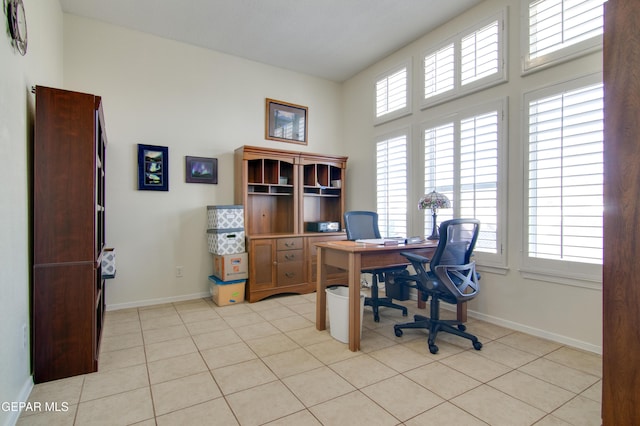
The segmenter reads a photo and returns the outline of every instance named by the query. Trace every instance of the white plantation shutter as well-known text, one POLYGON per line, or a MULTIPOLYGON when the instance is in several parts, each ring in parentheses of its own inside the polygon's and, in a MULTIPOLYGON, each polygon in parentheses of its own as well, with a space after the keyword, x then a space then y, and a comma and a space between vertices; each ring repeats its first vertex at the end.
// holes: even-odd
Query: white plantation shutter
POLYGON ((455 85, 455 53, 453 44, 450 44, 424 57, 424 81, 425 99, 454 89, 455 85))
POLYGON ((406 63, 377 77, 375 85, 375 124, 379 124, 399 117, 411 112, 410 80, 411 74, 410 67, 410 63, 406 63))
MULTIPOLYGON (((442 209, 437 212, 437 223, 456 217, 476 218, 481 221, 481 232, 476 246, 476 250, 485 263, 489 262, 497 266, 504 263, 501 240, 502 236, 501 207, 503 203, 500 182, 500 146, 503 142, 503 103, 501 102, 457 114, 451 121, 434 126, 423 126, 425 161, 425 193, 435 190, 446 195, 452 203, 452 209, 442 209)), ((425 235, 431 234, 432 226, 431 211, 425 211, 425 235)))
POLYGON ((538 97, 535 93, 527 98, 529 122, 528 191, 528 238, 527 251, 529 257, 595 264, 602 264, 603 166, 603 86, 600 82, 577 88, 568 88, 555 94, 538 97))
POLYGON ((461 85, 465 85, 490 75, 498 73, 499 67, 499 25, 498 21, 493 21, 492 23, 462 38, 461 43, 461 85))
POLYGON ((497 186, 498 176, 498 112, 494 111, 486 114, 461 120, 460 141, 460 217, 472 217, 481 220, 481 231, 476 246, 476 250, 492 253, 497 253, 497 246, 498 190, 497 186))
MULTIPOLYGON (((424 130, 425 158, 425 182, 424 193, 426 194, 434 190, 447 196, 451 202, 453 208, 449 209, 442 209, 437 212, 437 220, 438 224, 445 220, 452 219, 455 206, 457 200, 454 196, 454 186, 456 179, 457 170, 455 156, 455 127, 453 122, 434 127, 424 130)), ((430 235, 432 228, 432 216, 430 211, 425 211, 425 224, 424 235, 430 235)))
POLYGON ((499 13, 464 32, 457 35, 443 45, 427 52, 423 57, 423 66, 422 70, 424 79, 423 96, 421 103, 422 109, 430 106, 499 84, 507 80, 506 70, 504 65, 506 50, 504 43, 505 37, 505 10, 499 13))
POLYGON ((407 138, 407 134, 400 134, 377 142, 376 153, 377 180, 376 185, 377 212, 379 216, 379 229, 382 237, 407 236, 407 138))
POLYGON ((528 31, 525 45, 527 54, 524 64, 524 72, 540 66, 573 58, 601 47, 601 36, 603 32, 603 3, 607 0, 527 0, 528 6, 527 22, 522 27, 528 31))

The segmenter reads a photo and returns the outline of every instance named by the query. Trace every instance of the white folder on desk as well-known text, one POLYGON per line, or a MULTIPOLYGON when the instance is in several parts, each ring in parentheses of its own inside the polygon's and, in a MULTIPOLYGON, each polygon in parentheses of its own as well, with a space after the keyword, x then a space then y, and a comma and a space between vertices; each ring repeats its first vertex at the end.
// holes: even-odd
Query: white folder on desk
POLYGON ((381 238, 379 239, 356 239, 355 242, 358 243, 377 245, 396 245, 400 242, 396 239, 387 239, 381 238))

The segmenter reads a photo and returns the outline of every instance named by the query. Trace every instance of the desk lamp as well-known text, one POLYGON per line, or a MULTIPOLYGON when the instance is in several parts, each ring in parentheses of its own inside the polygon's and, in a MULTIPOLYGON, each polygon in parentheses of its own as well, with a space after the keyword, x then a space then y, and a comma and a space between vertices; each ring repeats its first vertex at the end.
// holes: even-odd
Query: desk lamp
POLYGON ((447 208, 451 208, 451 204, 449 199, 443 194, 436 192, 434 189, 433 191, 425 195, 419 200, 418 207, 421 210, 427 209, 431 209, 432 213, 433 226, 432 230, 432 234, 426 239, 433 240, 439 240, 439 236, 438 227, 436 223, 437 213, 437 209, 447 208))

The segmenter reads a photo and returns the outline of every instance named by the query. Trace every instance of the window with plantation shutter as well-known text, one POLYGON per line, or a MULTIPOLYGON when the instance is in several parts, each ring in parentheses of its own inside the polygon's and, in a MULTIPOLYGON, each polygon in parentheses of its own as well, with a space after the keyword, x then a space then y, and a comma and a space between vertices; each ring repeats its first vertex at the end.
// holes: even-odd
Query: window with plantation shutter
POLYGON ((479 219, 482 224, 481 231, 476 246, 476 250, 496 254, 498 249, 497 221, 498 217, 498 154, 499 124, 498 110, 461 120, 460 129, 460 189, 459 193, 460 217, 473 217, 479 219))
MULTIPOLYGON (((425 193, 435 190, 446 195, 452 203, 452 208, 439 210, 437 218, 438 224, 445 220, 460 217, 478 218, 481 222, 481 232, 475 249, 479 260, 486 264, 500 266, 505 264, 502 239, 503 235, 503 191, 504 179, 499 178, 501 171, 501 147, 504 143, 504 102, 496 102, 485 106, 464 111, 435 126, 425 125, 423 130, 425 161, 425 193)), ((424 235, 430 234, 432 227, 432 216, 428 210, 425 214, 424 235)))
POLYGON ((603 93, 602 76, 598 74, 527 94, 525 99, 527 110, 528 147, 527 167, 526 250, 527 267, 559 271, 561 276, 580 278, 597 282, 600 278, 603 250, 602 218, 603 214, 603 93))
MULTIPOLYGON (((434 190, 447 196, 454 207, 454 191, 456 179, 456 174, 459 169, 456 165, 455 154, 456 150, 454 146, 456 139, 454 122, 450 122, 431 128, 424 129, 425 160, 425 183, 424 193, 426 194, 434 190)), ((445 209, 439 210, 437 219, 439 222, 454 218, 454 208, 450 209, 445 209)), ((429 212, 425 212, 425 222, 424 235, 430 235, 432 227, 432 218, 429 212)))
POLYGON ((529 72, 550 65, 572 59, 602 48, 603 20, 603 3, 607 0, 523 0, 523 50, 525 54, 523 62, 523 72, 529 72))
POLYGON ((505 10, 498 14, 455 36, 438 47, 424 54, 422 66, 424 86, 421 108, 425 108, 493 86, 507 80, 505 62, 506 58, 505 33, 505 10))
POLYGON ((410 62, 401 65, 377 77, 375 85, 375 118, 374 123, 379 124, 401 117, 411 112, 411 100, 410 91, 411 71, 410 62))
POLYGON ((483 78, 497 73, 499 68, 499 23, 497 20, 492 22, 488 25, 462 38, 461 43, 461 85, 463 86, 483 78))
POLYGON ((453 90, 455 86, 455 63, 454 46, 453 42, 431 54, 424 57, 424 76, 425 98, 427 98, 453 90))
POLYGON ((408 132, 401 132, 393 135, 384 136, 376 142, 376 166, 377 170, 376 193, 376 209, 379 216, 379 227, 382 237, 407 236, 407 171, 408 167, 407 148, 408 132))

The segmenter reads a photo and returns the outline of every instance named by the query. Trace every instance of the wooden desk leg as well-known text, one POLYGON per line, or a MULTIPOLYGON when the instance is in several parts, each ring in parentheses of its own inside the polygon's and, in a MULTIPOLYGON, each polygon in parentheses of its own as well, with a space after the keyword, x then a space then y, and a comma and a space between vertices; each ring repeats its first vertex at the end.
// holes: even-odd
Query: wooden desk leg
POLYGON ((467 322, 467 306, 466 302, 462 302, 457 304, 457 320, 463 322, 467 322))
POLYGON ((425 309, 426 307, 426 300, 425 302, 422 298, 422 292, 419 290, 418 289, 417 299, 418 297, 417 306, 420 309, 425 309))
POLYGON ((361 254, 350 253, 349 256, 349 349, 354 352, 360 350, 360 324, 361 320, 360 315, 360 282, 361 260, 361 254))
POLYGON ((326 285, 327 269, 325 264, 324 266, 324 251, 321 247, 317 247, 317 289, 316 296, 316 326, 317 330, 326 330, 326 285))

